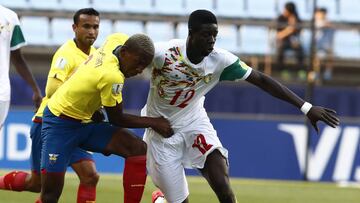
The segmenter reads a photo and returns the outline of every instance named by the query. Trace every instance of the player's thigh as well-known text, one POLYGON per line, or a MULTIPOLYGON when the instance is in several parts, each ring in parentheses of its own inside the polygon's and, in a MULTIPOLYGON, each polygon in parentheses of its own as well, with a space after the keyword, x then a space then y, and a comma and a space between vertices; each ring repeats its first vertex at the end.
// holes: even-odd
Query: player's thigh
POLYGON ((0 101, 0 131, 4 123, 8 113, 10 102, 11 101, 0 101))
POLYGON ((41 130, 42 124, 33 122, 30 131, 30 137, 32 141, 31 150, 30 163, 31 161, 31 170, 37 173, 40 173, 40 169, 41 151, 42 147, 41 136, 41 130))
POLYGON ((82 143, 81 147, 87 150, 104 153, 105 154, 115 154, 121 156, 125 158, 131 156, 143 155, 146 154, 146 144, 142 140, 129 130, 123 128, 119 128, 111 125, 107 123, 96 123, 91 126, 91 135, 87 138, 86 142, 82 143))
POLYGON ((185 167, 198 168, 203 168, 207 159, 208 155, 212 153, 216 149, 220 151, 223 156, 227 158, 229 152, 223 147, 221 142, 217 135, 217 133, 208 119, 202 119, 195 122, 192 126, 186 127, 184 131, 186 143, 186 148, 183 162, 184 162, 185 167))
POLYGON ((75 171, 79 178, 81 183, 86 184, 96 184, 98 181, 98 177, 99 177, 96 170, 96 166, 91 153, 88 152, 80 148, 79 148, 74 151, 74 152, 71 157, 70 161, 70 165, 74 171, 75 171))
POLYGON ((231 188, 229 178, 229 171, 227 159, 223 156, 221 152, 217 150, 215 150, 207 156, 207 159, 203 169, 199 169, 211 187, 215 192, 218 195, 223 193, 226 192, 226 194, 231 194, 232 189, 231 188))
POLYGON ((80 137, 79 133, 82 128, 82 124, 60 118, 50 114, 45 108, 44 114, 41 135, 42 146, 41 157, 41 169, 44 169, 48 172, 65 172, 70 159, 71 155, 78 145, 80 137))
POLYGON ((164 165, 155 165, 150 175, 155 185, 164 193, 165 197, 168 202, 176 203, 180 203, 184 201, 189 195, 188 184, 186 179, 185 172, 183 166, 181 162, 175 162, 164 165))

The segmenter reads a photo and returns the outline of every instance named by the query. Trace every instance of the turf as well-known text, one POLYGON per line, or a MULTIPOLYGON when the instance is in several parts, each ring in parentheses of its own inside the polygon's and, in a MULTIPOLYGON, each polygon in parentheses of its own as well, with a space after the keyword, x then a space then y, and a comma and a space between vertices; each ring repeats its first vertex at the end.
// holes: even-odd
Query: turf
MULTIPOLYGON (((257 180, 241 179, 237 179, 233 178, 231 182, 239 203, 360 203, 360 188, 342 188, 333 183, 298 182, 284 181, 257 180)), ((122 203, 122 180, 120 175, 101 174, 97 190, 97 203, 122 203)), ((218 202, 216 197, 207 184, 202 178, 196 177, 188 177, 190 192, 190 202, 195 203, 214 203, 218 202)), ((0 191, 0 202, 13 203, 33 203, 38 194, 24 192, 18 192, 0 191)), ((67 174, 66 181, 62 196, 60 200, 61 203, 72 203, 76 202, 76 197, 78 181, 74 174, 67 174)), ((151 193, 155 188, 149 178, 146 187, 142 203, 151 203, 151 193)), ((5 173, 1 170, 1 174, 5 173)))

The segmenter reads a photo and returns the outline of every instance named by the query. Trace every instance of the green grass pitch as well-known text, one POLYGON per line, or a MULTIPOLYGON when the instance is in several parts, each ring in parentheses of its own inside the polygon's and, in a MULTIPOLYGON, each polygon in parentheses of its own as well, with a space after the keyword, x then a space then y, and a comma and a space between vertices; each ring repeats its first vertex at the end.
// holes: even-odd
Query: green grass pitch
MULTIPOLYGON (((352 187, 342 188, 333 183, 298 182, 288 181, 255 180, 245 179, 238 179, 232 178, 231 182, 239 203, 360 203, 360 188, 352 187)), ((101 174, 97 189, 97 203, 122 203, 122 180, 121 175, 101 174)), ((218 202, 214 194, 203 178, 197 177, 188 177, 190 192, 190 202, 195 203, 214 203, 218 202)), ((30 203, 34 201, 38 194, 26 192, 18 192, 0 191, 0 203, 30 203)), ((70 172, 66 177, 65 187, 59 203, 75 203, 78 183, 77 177, 70 172)), ((151 203, 151 193, 155 188, 148 176, 148 179, 142 203, 151 203)), ((1 176, 6 171, 0 171, 1 176)))

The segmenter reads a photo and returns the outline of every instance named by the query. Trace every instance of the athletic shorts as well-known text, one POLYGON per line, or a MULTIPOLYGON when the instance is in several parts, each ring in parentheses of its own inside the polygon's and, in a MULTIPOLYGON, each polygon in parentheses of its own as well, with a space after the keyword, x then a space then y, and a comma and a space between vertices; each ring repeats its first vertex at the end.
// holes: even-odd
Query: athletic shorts
POLYGON ((49 109, 45 108, 43 117, 43 121, 41 133, 42 146, 41 157, 41 169, 47 172, 65 172, 73 154, 79 147, 87 151, 100 152, 104 152, 105 148, 110 141, 113 134, 118 128, 108 123, 83 123, 76 121, 58 117, 51 113, 49 109))
POLYGON ((144 141, 148 144, 147 159, 147 167, 148 173, 151 177, 154 183, 164 194, 166 199, 172 203, 180 203, 184 201, 189 194, 188 186, 185 174, 184 168, 191 168, 200 169, 204 167, 207 155, 208 155, 216 149, 218 149, 227 160, 228 152, 222 145, 208 117, 207 116, 196 120, 190 124, 176 131, 172 137, 168 138, 164 138, 151 129, 146 129, 144 136, 144 141))
POLYGON ((10 101, 0 101, 0 131, 4 123, 7 116, 10 104, 10 101))
MULTIPOLYGON (((42 145, 41 138, 41 134, 42 122, 33 122, 33 123, 30 130, 30 137, 32 141, 31 156, 30 160, 31 164, 31 170, 34 172, 39 173, 40 171, 41 153, 42 145)), ((93 161, 93 157, 92 154, 78 147, 74 151, 71 156, 68 164, 69 166, 72 164, 85 160, 93 161)), ((36 119, 39 120, 42 118, 38 119, 40 118, 36 119)))

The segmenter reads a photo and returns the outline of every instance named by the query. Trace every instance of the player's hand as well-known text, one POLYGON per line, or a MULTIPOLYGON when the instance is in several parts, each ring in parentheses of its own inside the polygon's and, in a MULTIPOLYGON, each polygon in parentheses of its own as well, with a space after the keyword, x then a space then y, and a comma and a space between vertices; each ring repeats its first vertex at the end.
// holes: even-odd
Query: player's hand
POLYGON ((171 127, 170 122, 166 119, 162 117, 158 117, 160 118, 152 118, 154 119, 154 123, 152 127, 153 131, 154 130, 165 138, 167 138, 171 137, 174 133, 172 128, 171 127))
POLYGON ((334 128, 339 125, 340 120, 339 119, 336 115, 336 111, 331 109, 326 108, 319 106, 312 106, 310 110, 307 114, 307 116, 315 130, 319 133, 319 129, 317 125, 317 121, 321 120, 322 121, 328 125, 334 128))

